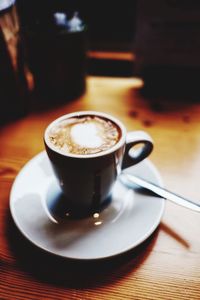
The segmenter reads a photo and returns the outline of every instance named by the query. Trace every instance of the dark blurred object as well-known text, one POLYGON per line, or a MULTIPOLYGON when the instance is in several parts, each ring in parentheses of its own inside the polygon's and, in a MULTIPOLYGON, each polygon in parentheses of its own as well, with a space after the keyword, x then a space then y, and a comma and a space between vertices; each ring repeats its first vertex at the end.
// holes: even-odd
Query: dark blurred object
POLYGON ((110 0, 92 1, 88 0, 82 1, 80 0, 79 3, 81 3, 81 11, 88 25, 88 31, 90 43, 90 49, 93 50, 118 51, 132 51, 135 29, 136 4, 137 0, 123 0, 123 2, 114 0, 110 0))
POLYGON ((85 90, 86 60, 86 45, 85 26, 78 15, 78 13, 74 13, 69 20, 66 12, 57 10, 53 12, 48 10, 43 14, 39 13, 34 16, 29 23, 23 25, 23 32, 26 44, 27 55, 30 71, 32 72, 34 84, 33 92, 35 101, 38 101, 40 106, 46 105, 57 104, 67 100, 71 100, 81 95, 85 90))
POLYGON ((157 0, 149 1, 139 0, 137 8, 137 21, 136 26, 135 49, 136 58, 135 65, 135 73, 144 79, 144 85, 143 92, 147 96, 165 96, 169 98, 173 96, 177 98, 184 99, 195 100, 200 94, 199 90, 200 72, 200 2, 196 0, 186 0, 182 1, 176 0, 157 0))
POLYGON ((133 74, 133 62, 129 60, 104 59, 100 58, 96 59, 94 58, 90 58, 88 62, 88 66, 87 68, 90 75, 98 76, 102 76, 121 77, 131 77, 133 74))
MULTIPOLYGON (((36 21, 43 20, 43 24, 47 29, 52 28, 51 17, 55 11, 65 12, 67 15, 67 19, 71 18, 74 11, 79 11, 80 18, 87 24, 87 49, 91 51, 128 52, 132 51, 133 45, 136 7, 136 0, 124 0, 122 4, 113 0, 109 1, 102 0, 102 2, 86 0, 45 0, 41 1, 37 0, 18 0, 18 8, 23 27, 33 27, 36 21)), ((91 58, 90 55, 87 59, 87 74, 109 76, 124 76, 128 77, 133 75, 133 62, 129 60, 118 60, 114 59, 91 58)))
POLYGON ((23 0, 18 0, 19 11, 22 22, 26 24, 33 22, 35 16, 44 16, 48 14, 52 14, 55 10, 68 12, 68 17, 70 17, 74 11, 79 11, 81 17, 86 23, 88 27, 87 35, 88 35, 90 50, 126 51, 132 50, 132 46, 134 35, 136 8, 136 0, 124 0, 123 3, 113 0, 109 1, 105 0, 98 1, 84 0, 23 0))
POLYGON ((25 114, 27 107, 27 97, 28 91, 26 78, 25 73, 25 64, 23 46, 20 34, 19 23, 16 9, 14 0, 10 1, 0 1, 0 99, 1 103, 0 114, 0 125, 6 122, 17 118, 25 114))
POLYGON ((124 52, 114 51, 110 52, 104 51, 89 51, 88 54, 89 59, 88 62, 88 70, 89 74, 96 76, 102 76, 123 77, 131 77, 133 74, 133 64, 134 56, 132 52, 124 52))
POLYGON ((144 67, 139 74, 144 79, 144 85, 140 92, 145 96, 151 97, 164 97, 168 99, 168 101, 185 102, 196 102, 200 101, 200 88, 199 90, 200 82, 200 67, 187 67, 167 65, 163 65, 157 66, 150 65, 144 67))

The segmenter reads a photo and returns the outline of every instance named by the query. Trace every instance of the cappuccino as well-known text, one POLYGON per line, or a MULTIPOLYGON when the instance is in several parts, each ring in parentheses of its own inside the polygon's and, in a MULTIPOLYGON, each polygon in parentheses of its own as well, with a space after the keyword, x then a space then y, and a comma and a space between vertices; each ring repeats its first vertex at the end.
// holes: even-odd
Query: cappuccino
POLYGON ((48 133, 48 138, 50 143, 54 148, 59 150, 64 154, 86 155, 99 153, 107 150, 111 148, 120 140, 121 134, 121 130, 117 124, 110 120, 100 116, 96 115, 85 115, 81 116, 77 116, 69 118, 63 120, 51 127, 48 133))

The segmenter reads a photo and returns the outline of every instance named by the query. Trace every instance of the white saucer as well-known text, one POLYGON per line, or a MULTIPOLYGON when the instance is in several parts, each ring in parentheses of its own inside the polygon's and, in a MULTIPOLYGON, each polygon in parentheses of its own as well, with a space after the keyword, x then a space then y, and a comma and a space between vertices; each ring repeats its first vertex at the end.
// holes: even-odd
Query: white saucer
MULTIPOLYGON (((147 194, 142 193, 142 190, 128 188, 118 181, 116 183, 113 190, 112 200, 101 212, 97 212, 91 216, 80 219, 70 219, 67 215, 62 203, 58 201, 60 191, 54 178, 48 157, 45 152, 42 152, 27 163, 20 172, 16 178, 11 191, 10 198, 10 208, 12 216, 18 228, 24 236, 34 244, 42 249, 54 254, 67 258, 80 259, 98 259, 110 257, 123 253, 135 247, 140 244, 152 234, 159 224, 164 210, 165 203, 164 199, 147 194)), ((154 166, 147 159, 125 171, 139 175, 155 183, 162 185, 161 178, 154 166)))

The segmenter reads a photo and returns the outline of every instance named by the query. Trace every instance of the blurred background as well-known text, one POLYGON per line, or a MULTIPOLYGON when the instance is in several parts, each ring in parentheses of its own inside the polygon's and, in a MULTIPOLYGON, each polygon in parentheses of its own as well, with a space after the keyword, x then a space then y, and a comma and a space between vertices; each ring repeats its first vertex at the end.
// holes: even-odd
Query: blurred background
POLYGON ((116 1, 65 0, 1 0, 0 4, 6 7, 0 6, 0 46, 1 50, 0 61, 2 67, 0 71, 0 96, 5 99, 4 108, 1 119, 10 112, 9 100, 15 97, 21 100, 13 107, 12 115, 17 111, 25 113, 31 108, 27 103, 27 95, 37 97, 41 104, 49 105, 55 103, 71 100, 83 94, 86 88, 85 81, 86 75, 129 77, 137 76, 141 78, 144 83, 140 91, 147 99, 156 98, 162 103, 199 101, 200 55, 200 1, 194 0, 154 0, 150 1, 140 0, 125 0, 121 3, 116 1), (68 27, 69 21, 73 20, 76 11, 82 28, 71 32, 68 27), (14 63, 9 61, 10 52, 14 53, 14 63), (55 20, 55 13, 60 13, 59 18, 55 20), (13 43, 11 36, 17 37, 13 43), (25 81, 28 75, 28 82, 25 81), (9 50, 10 45, 13 50, 9 50))

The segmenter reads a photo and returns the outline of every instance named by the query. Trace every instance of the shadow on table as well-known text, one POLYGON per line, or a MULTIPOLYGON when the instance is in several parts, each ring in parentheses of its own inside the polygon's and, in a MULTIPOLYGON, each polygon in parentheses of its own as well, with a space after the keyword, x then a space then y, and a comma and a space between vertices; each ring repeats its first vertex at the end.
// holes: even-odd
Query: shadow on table
POLYGON ((177 243, 183 247, 187 249, 190 249, 190 244, 181 236, 171 227, 167 224, 166 224, 163 222, 161 222, 160 226, 160 230, 161 230, 171 237, 176 240, 177 243))
POLYGON ((116 281, 118 280, 127 274, 134 271, 141 266, 150 253, 157 238, 158 230, 156 230, 154 234, 138 247, 123 254, 112 258, 93 261, 82 261, 63 258, 50 254, 38 248, 25 239, 18 230, 9 213, 8 217, 7 228, 7 235, 10 249, 18 263, 17 265, 31 276, 40 281, 60 286, 75 288, 83 288, 99 286, 107 284, 112 281, 116 281))

